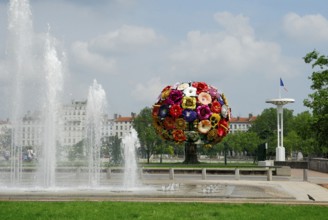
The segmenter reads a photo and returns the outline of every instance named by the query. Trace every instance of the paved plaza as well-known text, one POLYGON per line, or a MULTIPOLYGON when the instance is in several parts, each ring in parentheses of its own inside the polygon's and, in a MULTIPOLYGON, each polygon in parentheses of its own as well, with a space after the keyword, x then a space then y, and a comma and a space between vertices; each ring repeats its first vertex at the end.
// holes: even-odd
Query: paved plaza
MULTIPOLYGON (((170 180, 167 174, 158 175, 148 174, 144 174, 142 180, 141 186, 133 189, 126 189, 122 188, 118 185, 112 186, 99 187, 95 189, 89 188, 57 188, 49 190, 45 189, 29 189, 13 190, 9 188, 0 191, 0 200, 10 200, 63 201, 74 201, 78 200, 87 201, 149 201, 172 202, 202 202, 225 203, 277 203, 300 204, 307 204, 328 205, 328 189, 324 187, 328 182, 328 174, 308 170, 308 181, 303 181, 303 170, 299 169, 291 169, 291 176, 273 176, 272 181, 267 181, 266 176, 260 175, 241 175, 239 180, 234 179, 234 175, 214 175, 203 181, 199 175, 194 175, 184 174, 175 176, 174 180, 170 180)), ((113 182, 113 178, 109 180, 113 182)))

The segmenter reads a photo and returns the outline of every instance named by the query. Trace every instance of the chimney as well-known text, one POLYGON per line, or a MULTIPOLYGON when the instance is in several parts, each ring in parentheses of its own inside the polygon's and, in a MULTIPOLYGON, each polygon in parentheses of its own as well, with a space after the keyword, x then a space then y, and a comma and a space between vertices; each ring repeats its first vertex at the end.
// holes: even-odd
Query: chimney
POLYGON ((115 112, 114 117, 114 119, 117 119, 118 116, 115 112))

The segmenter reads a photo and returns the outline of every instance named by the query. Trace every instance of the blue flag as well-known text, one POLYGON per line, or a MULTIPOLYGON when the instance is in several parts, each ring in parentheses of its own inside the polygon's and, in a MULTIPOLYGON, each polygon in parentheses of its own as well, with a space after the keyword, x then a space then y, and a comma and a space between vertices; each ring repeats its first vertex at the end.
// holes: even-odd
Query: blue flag
POLYGON ((285 87, 283 82, 281 78, 280 79, 280 86, 284 88, 285 91, 288 91, 286 87, 285 87))

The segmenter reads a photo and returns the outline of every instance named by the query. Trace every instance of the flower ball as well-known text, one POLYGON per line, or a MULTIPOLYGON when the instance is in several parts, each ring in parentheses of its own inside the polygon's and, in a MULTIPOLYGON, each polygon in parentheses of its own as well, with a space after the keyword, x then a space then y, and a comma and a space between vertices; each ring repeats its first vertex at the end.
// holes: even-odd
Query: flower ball
POLYGON ((152 114, 155 130, 164 140, 173 141, 178 143, 189 142, 211 146, 221 141, 229 132, 230 110, 227 100, 222 92, 220 94, 216 88, 204 82, 190 82, 186 83, 178 83, 172 86, 166 86, 161 92, 156 103, 153 105, 152 114))

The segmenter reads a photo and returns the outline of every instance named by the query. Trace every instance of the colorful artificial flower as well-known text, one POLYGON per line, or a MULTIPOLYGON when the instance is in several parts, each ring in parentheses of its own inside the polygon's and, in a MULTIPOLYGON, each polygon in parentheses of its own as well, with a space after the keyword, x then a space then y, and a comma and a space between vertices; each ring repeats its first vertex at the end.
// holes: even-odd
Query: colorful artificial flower
POLYGON ((172 105, 169 111, 170 111, 170 115, 175 118, 179 117, 182 113, 182 107, 181 109, 180 105, 175 104, 173 105, 172 105))
POLYGON ((224 118, 228 118, 229 114, 229 109, 227 105, 223 105, 221 108, 221 114, 224 118))
POLYGON ((152 116, 156 118, 158 117, 159 110, 161 106, 159 105, 153 105, 152 112, 152 116))
POLYGON ((221 118, 219 114, 215 113, 214 113, 210 116, 210 120, 212 128, 216 128, 221 118))
POLYGON ((198 141, 200 137, 198 132, 194 131, 186 131, 185 133, 188 141, 190 142, 194 142, 198 141))
POLYGON ((162 90, 161 94, 161 98, 163 99, 166 99, 169 95, 171 90, 171 86, 167 86, 162 90))
POLYGON ((226 98, 224 94, 220 94, 216 88, 203 82, 192 82, 188 83, 177 83, 173 86, 166 86, 161 92, 159 98, 154 105, 152 111, 153 123, 156 133, 160 135, 165 140, 174 141, 178 143, 186 142, 202 143, 204 147, 209 147, 221 141, 226 136, 229 131, 229 123, 231 111, 226 98))
POLYGON ((175 125, 176 129, 183 130, 187 129, 186 128, 186 121, 182 118, 177 118, 175 121, 175 125))
POLYGON ((161 137, 165 140, 171 140, 172 138, 170 134, 169 135, 168 131, 164 130, 160 133, 161 135, 161 137))
POLYGON ((211 95, 212 99, 217 99, 219 96, 218 90, 214 87, 210 86, 209 90, 208 88, 208 93, 211 95))
POLYGON ((210 96, 211 95, 205 92, 201 92, 200 94, 199 92, 198 99, 199 103, 201 103, 203 105, 207 105, 211 103, 212 103, 212 97, 210 96))
POLYGON ((163 124, 166 130, 170 130, 175 129, 175 122, 174 118, 167 116, 164 120, 163 124))
POLYGON ((222 94, 222 98, 224 102, 225 105, 228 105, 228 102, 224 94, 222 94))
POLYGON ((221 106, 225 104, 223 99, 222 96, 219 96, 218 98, 218 102, 222 105, 221 106))
POLYGON ((174 130, 172 133, 174 140, 175 141, 179 143, 184 142, 182 141, 186 141, 186 137, 183 130, 174 130))
POLYGON ((212 141, 216 139, 217 137, 217 130, 215 129, 211 129, 207 134, 207 140, 212 141))
POLYGON ((192 86, 196 88, 197 90, 197 95, 201 93, 202 92, 207 92, 208 90, 208 85, 204 82, 196 82, 192 83, 192 86))
POLYGON ((211 111, 214 113, 221 113, 221 104, 217 101, 213 101, 211 105, 211 111))
POLYGON ((161 132, 161 131, 163 128, 163 126, 161 122, 158 118, 153 118, 153 125, 155 129, 157 132, 161 132))
POLYGON ((195 111, 188 109, 184 109, 182 113, 184 119, 188 122, 193 122, 197 117, 197 113, 195 111))
POLYGON ((209 106, 205 105, 200 105, 202 106, 198 106, 196 110, 198 117, 201 120, 205 120, 209 118, 212 113, 210 110, 209 106))
POLYGON ((211 129, 212 128, 211 123, 209 120, 201 120, 198 125, 198 131, 203 134, 207 134, 211 129))
POLYGON ((183 95, 182 91, 178 90, 176 90, 172 89, 170 92, 170 93, 166 100, 166 103, 170 105, 176 104, 180 104, 182 100, 183 95))
POLYGON ((159 109, 158 116, 162 119, 163 119, 168 115, 169 111, 169 106, 167 105, 162 105, 159 109))
POLYGON ((196 98, 192 97, 189 97, 185 96, 184 98, 183 96, 182 103, 182 108, 187 109, 195 109, 196 107, 196 102, 197 102, 196 98))
POLYGON ((189 87, 189 83, 182 83, 178 85, 177 88, 179 90, 184 90, 189 87))
POLYGON ((197 89, 194 87, 188 87, 184 89, 183 92, 185 96, 189 97, 193 97, 197 96, 197 89))
POLYGON ((229 126, 228 122, 224 119, 221 119, 219 123, 218 134, 218 136, 222 137, 225 136, 226 136, 226 135, 229 131, 229 126))

